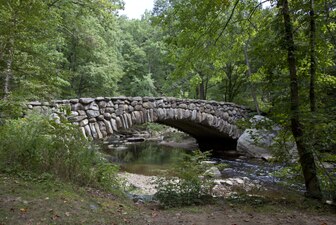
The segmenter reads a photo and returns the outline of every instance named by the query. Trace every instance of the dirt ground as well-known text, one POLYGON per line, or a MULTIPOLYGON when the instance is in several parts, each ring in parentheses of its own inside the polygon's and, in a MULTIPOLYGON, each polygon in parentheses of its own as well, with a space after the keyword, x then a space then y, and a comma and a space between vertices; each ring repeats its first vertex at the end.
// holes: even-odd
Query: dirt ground
MULTIPOLYGON (((256 225, 263 224, 268 225, 272 224, 279 225, 286 225, 290 224, 301 225, 336 225, 336 215, 322 215, 297 211, 287 212, 266 212, 266 213, 247 211, 241 209, 226 207, 203 207, 193 212, 189 212, 181 211, 183 212, 153 211, 151 215, 145 214, 144 218, 148 224, 165 225, 174 225, 178 224, 185 225, 242 225, 247 224, 256 225)), ((132 224, 137 224, 136 222, 132 224)))

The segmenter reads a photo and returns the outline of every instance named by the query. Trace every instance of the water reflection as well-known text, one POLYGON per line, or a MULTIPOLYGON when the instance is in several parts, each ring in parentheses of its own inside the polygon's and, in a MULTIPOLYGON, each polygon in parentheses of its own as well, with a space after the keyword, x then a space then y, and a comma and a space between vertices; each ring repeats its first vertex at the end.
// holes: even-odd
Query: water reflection
POLYGON ((110 160, 121 165, 121 170, 126 172, 147 175, 158 175, 169 168, 176 162, 183 157, 183 156, 187 151, 183 149, 179 148, 174 148, 160 145, 156 142, 148 141, 140 143, 134 143, 125 145, 117 146, 110 150, 106 150, 104 151, 110 155, 110 160))

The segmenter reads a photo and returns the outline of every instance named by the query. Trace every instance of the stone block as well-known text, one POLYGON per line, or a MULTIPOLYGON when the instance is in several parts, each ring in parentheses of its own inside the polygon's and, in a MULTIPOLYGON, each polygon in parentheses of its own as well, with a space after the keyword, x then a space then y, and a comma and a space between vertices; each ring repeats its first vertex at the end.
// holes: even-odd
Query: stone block
POLYGON ((113 129, 110 121, 106 120, 104 120, 105 125, 107 134, 113 134, 113 129))
POLYGON ((69 99, 70 103, 75 104, 73 103, 78 103, 79 101, 79 99, 70 99, 70 101, 69 99))
POLYGON ((87 108, 87 109, 92 110, 99 110, 99 107, 97 103, 95 102, 94 102, 90 103, 90 104, 87 108))
POLYGON ((89 122, 88 119, 83 119, 85 120, 80 121, 80 126, 83 127, 87 125, 88 125, 89 122))
POLYGON ((93 139, 98 139, 98 137, 95 126, 95 123, 89 123, 89 125, 93 139))
POLYGON ((105 100, 105 97, 100 97, 102 96, 96 98, 97 101, 101 101, 105 100))
POLYGON ((104 120, 104 116, 103 115, 99 115, 97 118, 97 121, 103 121, 104 120))
POLYGON ((99 101, 98 105, 99 105, 100 108, 105 108, 107 105, 106 101, 99 101))
POLYGON ((68 117, 68 120, 71 122, 79 122, 87 118, 87 116, 71 116, 73 117, 68 117))
POLYGON ((95 122, 94 125, 95 129, 97 133, 98 139, 102 139, 103 137, 103 135, 101 131, 100 132, 100 128, 98 122, 95 122))
POLYGON ((115 113, 118 117, 119 116, 123 114, 124 112, 124 111, 122 108, 118 108, 115 113))
POLYGON ((114 107, 114 105, 112 101, 108 101, 106 105, 106 107, 114 107))
POLYGON ((115 111, 115 109, 113 108, 105 108, 105 113, 114 113, 115 111))
POLYGON ((136 111, 141 111, 143 109, 142 105, 135 105, 134 108, 136 111))
POLYGON ((148 109, 154 108, 153 103, 149 102, 145 102, 142 104, 143 108, 148 109))
POLYGON ((78 110, 79 115, 82 116, 86 116, 86 111, 82 110, 78 110))
POLYGON ((123 128, 123 125, 121 120, 119 116, 116 118, 116 124, 118 129, 121 128, 123 128))
POLYGON ((87 104, 91 103, 96 100, 93 98, 80 98, 79 101, 80 103, 87 104))
POLYGON ((105 122, 103 121, 98 121, 99 128, 101 133, 103 137, 106 137, 107 136, 107 132, 105 122))
POLYGON ((112 128, 114 131, 118 131, 118 129, 117 124, 115 119, 111 119, 110 121, 112 126, 112 128))
POLYGON ((108 120, 110 120, 112 117, 110 113, 104 113, 104 118, 108 120))
POLYGON ((100 114, 101 113, 97 110, 87 110, 87 116, 90 118, 94 118, 99 116, 100 114))
POLYGON ((89 123, 93 123, 97 121, 96 118, 90 118, 89 121, 89 123))
POLYGON ((89 125, 85 125, 84 127, 87 139, 88 138, 89 139, 93 138, 90 127, 89 125))

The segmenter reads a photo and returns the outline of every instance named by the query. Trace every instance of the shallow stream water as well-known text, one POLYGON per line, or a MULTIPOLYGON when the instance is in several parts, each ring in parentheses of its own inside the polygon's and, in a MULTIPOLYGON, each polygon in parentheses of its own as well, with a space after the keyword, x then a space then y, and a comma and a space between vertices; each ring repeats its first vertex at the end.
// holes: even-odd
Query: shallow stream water
POLYGON ((166 170, 183 157, 184 154, 189 152, 183 149, 170 147, 162 145, 155 141, 146 141, 138 143, 128 143, 114 146, 116 148, 104 150, 110 157, 110 161, 111 161, 120 165, 121 170, 130 173, 139 174, 148 176, 152 176, 159 175, 161 172, 166 170))
MULTIPOLYGON (((148 176, 156 176, 161 174, 169 168, 186 154, 190 153, 191 151, 176 147, 162 145, 157 141, 146 141, 138 143, 129 143, 125 142, 117 144, 111 149, 106 149, 104 152, 108 154, 111 161, 120 165, 121 171, 136 174, 148 176)), ((222 179, 231 178, 240 178, 245 177, 262 185, 272 186, 276 186, 281 180, 273 175, 273 172, 280 170, 282 166, 259 160, 250 159, 228 158, 221 157, 223 158, 214 158, 210 159, 210 163, 217 164, 224 164, 225 168, 221 169, 222 179)), ((298 186, 293 189, 301 190, 301 186, 298 186)))

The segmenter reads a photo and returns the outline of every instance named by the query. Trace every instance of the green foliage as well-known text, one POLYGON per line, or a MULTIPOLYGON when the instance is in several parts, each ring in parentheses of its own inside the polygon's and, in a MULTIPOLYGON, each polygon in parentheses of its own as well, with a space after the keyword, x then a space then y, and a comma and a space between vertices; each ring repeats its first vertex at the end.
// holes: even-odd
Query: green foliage
POLYGON ((61 123, 57 123, 49 118, 37 115, 30 115, 26 118, 7 120, 5 124, 0 127, 0 170, 20 174, 27 172, 38 174, 42 172, 50 174, 54 177, 66 181, 70 181, 82 185, 88 185, 100 187, 107 189, 112 189, 112 185, 116 185, 116 177, 117 167, 111 164, 106 164, 103 159, 98 156, 94 147, 88 143, 88 142, 78 130, 78 128, 66 122, 61 123))
POLYGON ((120 0, 110 1, 101 0, 97 1, 89 0, 79 4, 75 2, 62 0, 58 1, 49 1, 37 0, 32 2, 28 1, 0 1, 0 24, 2 28, 0 32, 0 71, 2 75, 0 81, 2 86, 0 94, 5 96, 10 93, 1 93, 7 86, 8 91, 15 96, 23 96, 27 99, 48 99, 61 96, 70 97, 85 95, 115 95, 117 81, 122 75, 122 61, 118 51, 119 43, 117 33, 118 29, 115 29, 115 16, 113 12, 120 8, 121 4, 120 0))
POLYGON ((278 170, 278 171, 273 172, 273 175, 276 177, 283 179, 283 180, 282 184, 285 186, 290 186, 299 184, 303 184, 303 178, 301 170, 301 165, 299 164, 292 164, 278 170))
POLYGON ((270 149, 273 157, 274 157, 274 161, 285 163, 289 163, 293 161, 298 159, 298 157, 294 138, 291 132, 288 131, 288 129, 282 129, 277 132, 276 136, 273 140, 274 143, 272 145, 270 149))
MULTIPOLYGON (((44 97, 50 97, 50 93, 44 92, 45 88, 55 91, 57 85, 56 78, 56 66, 62 59, 61 55, 55 49, 57 45, 61 43, 61 39, 57 29, 59 22, 59 18, 55 10, 52 9, 48 10, 48 6, 45 1, 38 0, 33 2, 25 1, 1 1, 0 8, 1 19, 0 20, 0 25, 2 28, 0 32, 0 73, 6 74, 8 81, 8 85, 9 91, 15 92, 23 94, 27 97, 33 97, 37 92, 44 97)), ((60 75, 58 79, 62 79, 60 75)), ((6 83, 2 82, 3 86, 6 83)))
POLYGON ((5 119, 12 118, 17 118, 23 115, 22 106, 22 102, 20 101, 12 100, 12 96, 9 96, 9 99, 0 99, 0 126, 3 122, 4 124, 5 119))
POLYGON ((323 195, 325 199, 330 200, 335 200, 336 198, 336 180, 335 176, 336 172, 336 168, 330 169, 326 169, 323 165, 318 165, 318 174, 320 179, 320 183, 323 195))
POLYGON ((164 125, 156 123, 149 122, 151 123, 147 123, 140 125, 143 126, 146 130, 151 131, 158 132, 162 132, 168 129, 168 127, 164 125))
POLYGON ((158 178, 155 182, 158 190, 155 196, 160 202, 162 206, 167 208, 178 207, 197 204, 201 204, 206 202, 209 200, 208 196, 210 195, 213 185, 212 178, 205 176, 200 178, 200 174, 204 174, 209 167, 209 165, 201 162, 208 159, 209 152, 202 153, 199 150, 192 153, 194 154, 186 154, 184 158, 179 161, 169 173, 173 175, 169 177, 162 177, 158 178))
POLYGON ((237 194, 237 193, 229 196, 227 200, 228 200, 228 202, 236 204, 247 204, 254 207, 261 207, 270 202, 269 200, 262 196, 256 195, 247 194, 243 193, 237 194))
POLYGON ((147 13, 141 20, 127 20, 126 18, 122 17, 118 20, 122 35, 121 36, 122 47, 120 48, 122 56, 124 60, 123 65, 124 76, 119 83, 121 94, 129 96, 153 96, 164 93, 170 93, 172 87, 165 87, 169 81, 167 78, 171 70, 172 65, 167 61, 166 56, 168 51, 167 46, 164 42, 162 37, 164 35, 160 27, 152 26, 147 13))
POLYGON ((156 94, 156 92, 153 78, 152 78, 151 74, 148 74, 144 76, 142 77, 144 78, 140 79, 136 77, 135 76, 134 81, 131 82, 132 91, 131 95, 133 96, 137 95, 140 96, 155 96, 156 94))

